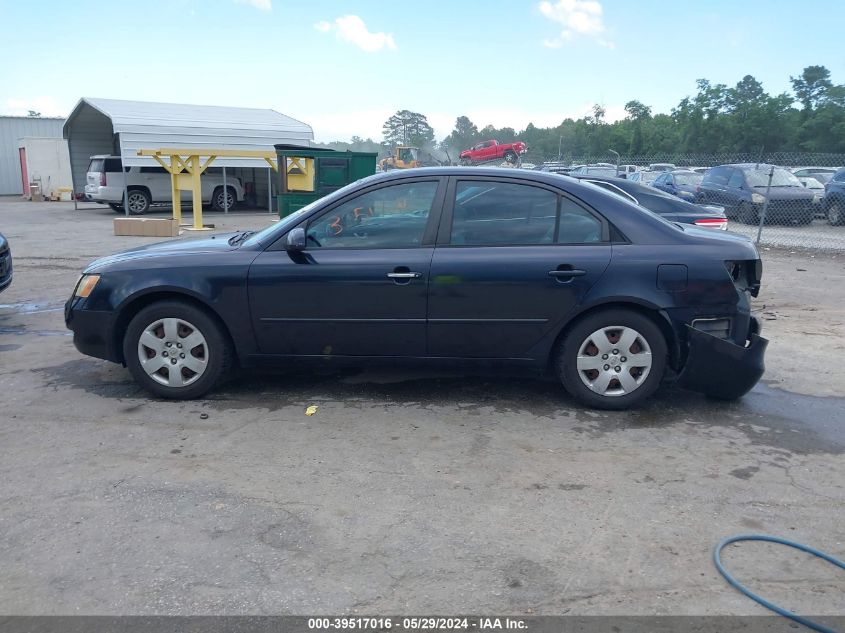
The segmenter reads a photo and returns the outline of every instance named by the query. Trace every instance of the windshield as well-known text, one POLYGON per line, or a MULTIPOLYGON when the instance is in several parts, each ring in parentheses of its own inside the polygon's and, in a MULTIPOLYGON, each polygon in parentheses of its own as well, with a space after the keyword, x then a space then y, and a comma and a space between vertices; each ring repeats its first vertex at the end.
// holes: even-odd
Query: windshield
MULTIPOLYGON (((774 168, 771 182, 771 186, 776 187, 780 186, 793 187, 802 187, 801 183, 795 175, 783 168, 774 168)), ((764 187, 768 186, 770 172, 772 168, 764 169, 750 169, 745 172, 749 187, 764 187)))
POLYGON ((812 172, 810 176, 823 184, 829 182, 832 178, 835 172, 812 172))
POLYGON ((799 180, 806 188, 810 189, 823 190, 825 186, 815 177, 803 177, 799 180))
POLYGON ((681 174, 673 174, 677 185, 695 186, 700 185, 703 179, 703 174, 695 173, 685 173, 681 174))

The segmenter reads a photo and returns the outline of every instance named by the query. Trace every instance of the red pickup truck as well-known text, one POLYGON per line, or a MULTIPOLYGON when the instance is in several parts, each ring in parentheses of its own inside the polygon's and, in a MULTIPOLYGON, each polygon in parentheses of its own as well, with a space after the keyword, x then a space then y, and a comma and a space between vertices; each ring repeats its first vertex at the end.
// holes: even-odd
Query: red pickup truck
POLYGON ((462 164, 466 165, 503 159, 511 163, 517 163, 519 155, 524 153, 527 149, 526 144, 520 141, 501 144, 495 140, 489 140, 478 143, 472 148, 461 152, 459 156, 462 164))

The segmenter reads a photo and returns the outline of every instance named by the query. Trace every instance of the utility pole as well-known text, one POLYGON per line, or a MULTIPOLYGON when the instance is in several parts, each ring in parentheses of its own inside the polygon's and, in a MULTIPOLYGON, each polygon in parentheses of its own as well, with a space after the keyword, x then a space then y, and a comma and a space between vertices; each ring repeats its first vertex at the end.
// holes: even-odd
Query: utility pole
POLYGON ((614 150, 613 149, 609 149, 608 151, 616 156, 616 173, 617 177, 619 176, 620 154, 614 150))

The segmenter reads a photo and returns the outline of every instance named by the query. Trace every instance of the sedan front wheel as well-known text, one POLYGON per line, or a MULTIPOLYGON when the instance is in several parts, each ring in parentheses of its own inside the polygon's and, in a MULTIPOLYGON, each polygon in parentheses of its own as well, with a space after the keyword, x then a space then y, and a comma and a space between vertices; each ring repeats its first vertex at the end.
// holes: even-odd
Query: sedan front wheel
POLYGON ((589 315, 577 322, 564 338, 558 352, 557 366, 559 377, 570 394, 585 405, 600 409, 625 409, 640 403, 657 389, 662 379, 666 363, 667 346, 662 332, 650 318, 632 310, 608 310, 589 315))
POLYGON ((231 350, 228 339, 216 321, 203 310, 190 304, 179 301, 162 301, 150 305, 143 309, 131 320, 124 338, 123 350, 127 366, 137 382, 157 396, 175 399, 188 399, 200 397, 213 388, 227 372, 231 363, 231 350))

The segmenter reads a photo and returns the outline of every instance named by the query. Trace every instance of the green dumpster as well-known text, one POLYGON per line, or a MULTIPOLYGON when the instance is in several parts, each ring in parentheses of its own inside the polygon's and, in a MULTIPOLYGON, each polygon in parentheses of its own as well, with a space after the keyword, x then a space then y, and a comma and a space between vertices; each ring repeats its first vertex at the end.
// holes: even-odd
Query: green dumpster
POLYGON ((281 145, 275 145, 279 169, 278 195, 277 200, 280 217, 284 217, 298 210, 316 200, 348 184, 375 173, 377 153, 342 151, 321 148, 281 145))

